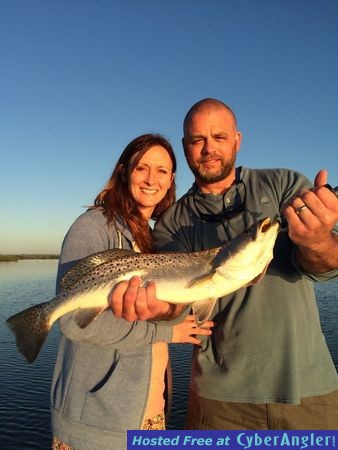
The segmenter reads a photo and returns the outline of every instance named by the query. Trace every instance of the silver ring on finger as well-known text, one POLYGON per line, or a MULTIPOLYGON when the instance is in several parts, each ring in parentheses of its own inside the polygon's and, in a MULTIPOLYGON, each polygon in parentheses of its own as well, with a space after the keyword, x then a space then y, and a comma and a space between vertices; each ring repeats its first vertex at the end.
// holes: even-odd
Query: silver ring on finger
POLYGON ((295 209, 296 214, 299 215, 300 215, 300 214, 303 210, 307 208, 308 207, 304 204, 299 207, 295 209))

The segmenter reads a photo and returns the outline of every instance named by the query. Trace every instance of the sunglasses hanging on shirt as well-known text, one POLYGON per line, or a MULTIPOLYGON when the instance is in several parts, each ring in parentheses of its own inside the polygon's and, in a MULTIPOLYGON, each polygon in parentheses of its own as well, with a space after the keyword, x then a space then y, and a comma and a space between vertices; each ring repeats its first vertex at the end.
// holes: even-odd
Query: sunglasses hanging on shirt
POLYGON ((234 199, 231 201, 229 197, 229 192, 222 195, 222 211, 219 213, 206 213, 201 211, 201 208, 198 204, 199 202, 197 198, 198 194, 194 193, 193 196, 193 200, 196 212, 202 221, 209 223, 221 223, 225 220, 228 220, 233 217, 233 215, 243 212, 245 208, 246 199, 247 193, 245 183, 240 178, 236 183, 236 189, 234 195, 234 199), (231 202, 232 206, 229 206, 231 202))

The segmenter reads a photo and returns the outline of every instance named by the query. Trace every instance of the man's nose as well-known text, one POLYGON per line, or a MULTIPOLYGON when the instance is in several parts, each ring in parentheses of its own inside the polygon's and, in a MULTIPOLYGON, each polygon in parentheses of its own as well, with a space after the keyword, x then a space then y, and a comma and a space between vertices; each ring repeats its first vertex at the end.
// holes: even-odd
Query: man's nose
POLYGON ((213 144, 209 139, 205 139, 204 142, 202 150, 202 154, 206 155, 207 154, 213 153, 215 150, 213 146, 213 144))

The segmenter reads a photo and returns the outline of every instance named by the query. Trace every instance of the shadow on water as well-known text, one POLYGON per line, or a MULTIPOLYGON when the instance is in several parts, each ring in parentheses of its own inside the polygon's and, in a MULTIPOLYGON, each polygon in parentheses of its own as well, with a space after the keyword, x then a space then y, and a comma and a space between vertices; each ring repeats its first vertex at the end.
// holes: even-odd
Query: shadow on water
MULTIPOLYGON (((0 445, 2 450, 46 450, 50 447, 51 439, 49 407, 49 393, 59 333, 57 327, 53 328, 37 360, 31 365, 27 364, 16 349, 13 337, 5 324, 5 318, 29 306, 52 298, 54 294, 55 278, 57 261, 39 261, 35 260, 0 264, 0 319, 0 445)), ((173 395, 172 416, 168 424, 168 429, 182 429, 185 417, 190 371, 190 364, 192 352, 192 346, 188 344, 175 344, 170 346, 170 352, 173 369, 173 395)), ((338 304, 337 300, 338 280, 316 286, 317 297, 323 330, 336 367, 338 369, 338 344, 336 324, 336 318, 338 314, 338 304)))

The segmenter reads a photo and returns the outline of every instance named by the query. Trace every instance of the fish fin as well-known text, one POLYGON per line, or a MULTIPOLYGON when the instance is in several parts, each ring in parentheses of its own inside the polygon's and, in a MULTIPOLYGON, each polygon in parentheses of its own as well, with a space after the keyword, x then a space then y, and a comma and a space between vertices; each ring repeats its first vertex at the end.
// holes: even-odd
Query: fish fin
POLYGON ((209 298, 204 300, 193 303, 192 307, 193 313, 195 317, 197 325, 201 325, 208 320, 209 320, 212 315, 216 302, 219 299, 215 298, 209 298))
POLYGON ((265 269, 257 276, 252 280, 249 282, 247 286, 253 285, 256 284, 264 277, 268 267, 268 265, 266 265, 265 269))
POLYGON ((52 324, 50 322, 50 315, 48 314, 46 306, 50 302, 46 302, 35 306, 33 306, 12 316, 7 319, 7 324, 16 337, 16 343, 17 347, 29 364, 32 363, 37 356, 47 336, 52 324))
POLYGON ((61 281, 60 287, 62 291, 66 290, 79 280, 85 275, 98 266, 114 259, 130 256, 137 255, 137 253, 131 250, 121 249, 112 249, 90 255, 80 260, 69 269, 64 276, 61 281))
POLYGON ((214 273, 209 273, 206 275, 204 275, 198 278, 196 278, 189 283, 188 282, 187 288, 196 287, 196 286, 201 287, 205 286, 214 281, 213 280, 214 273))
POLYGON ((73 315, 73 318, 76 323, 79 327, 83 329, 87 327, 92 321, 96 319, 98 315, 99 315, 106 309, 108 309, 106 307, 102 308, 103 307, 95 307, 91 308, 82 308, 75 311, 73 315))

